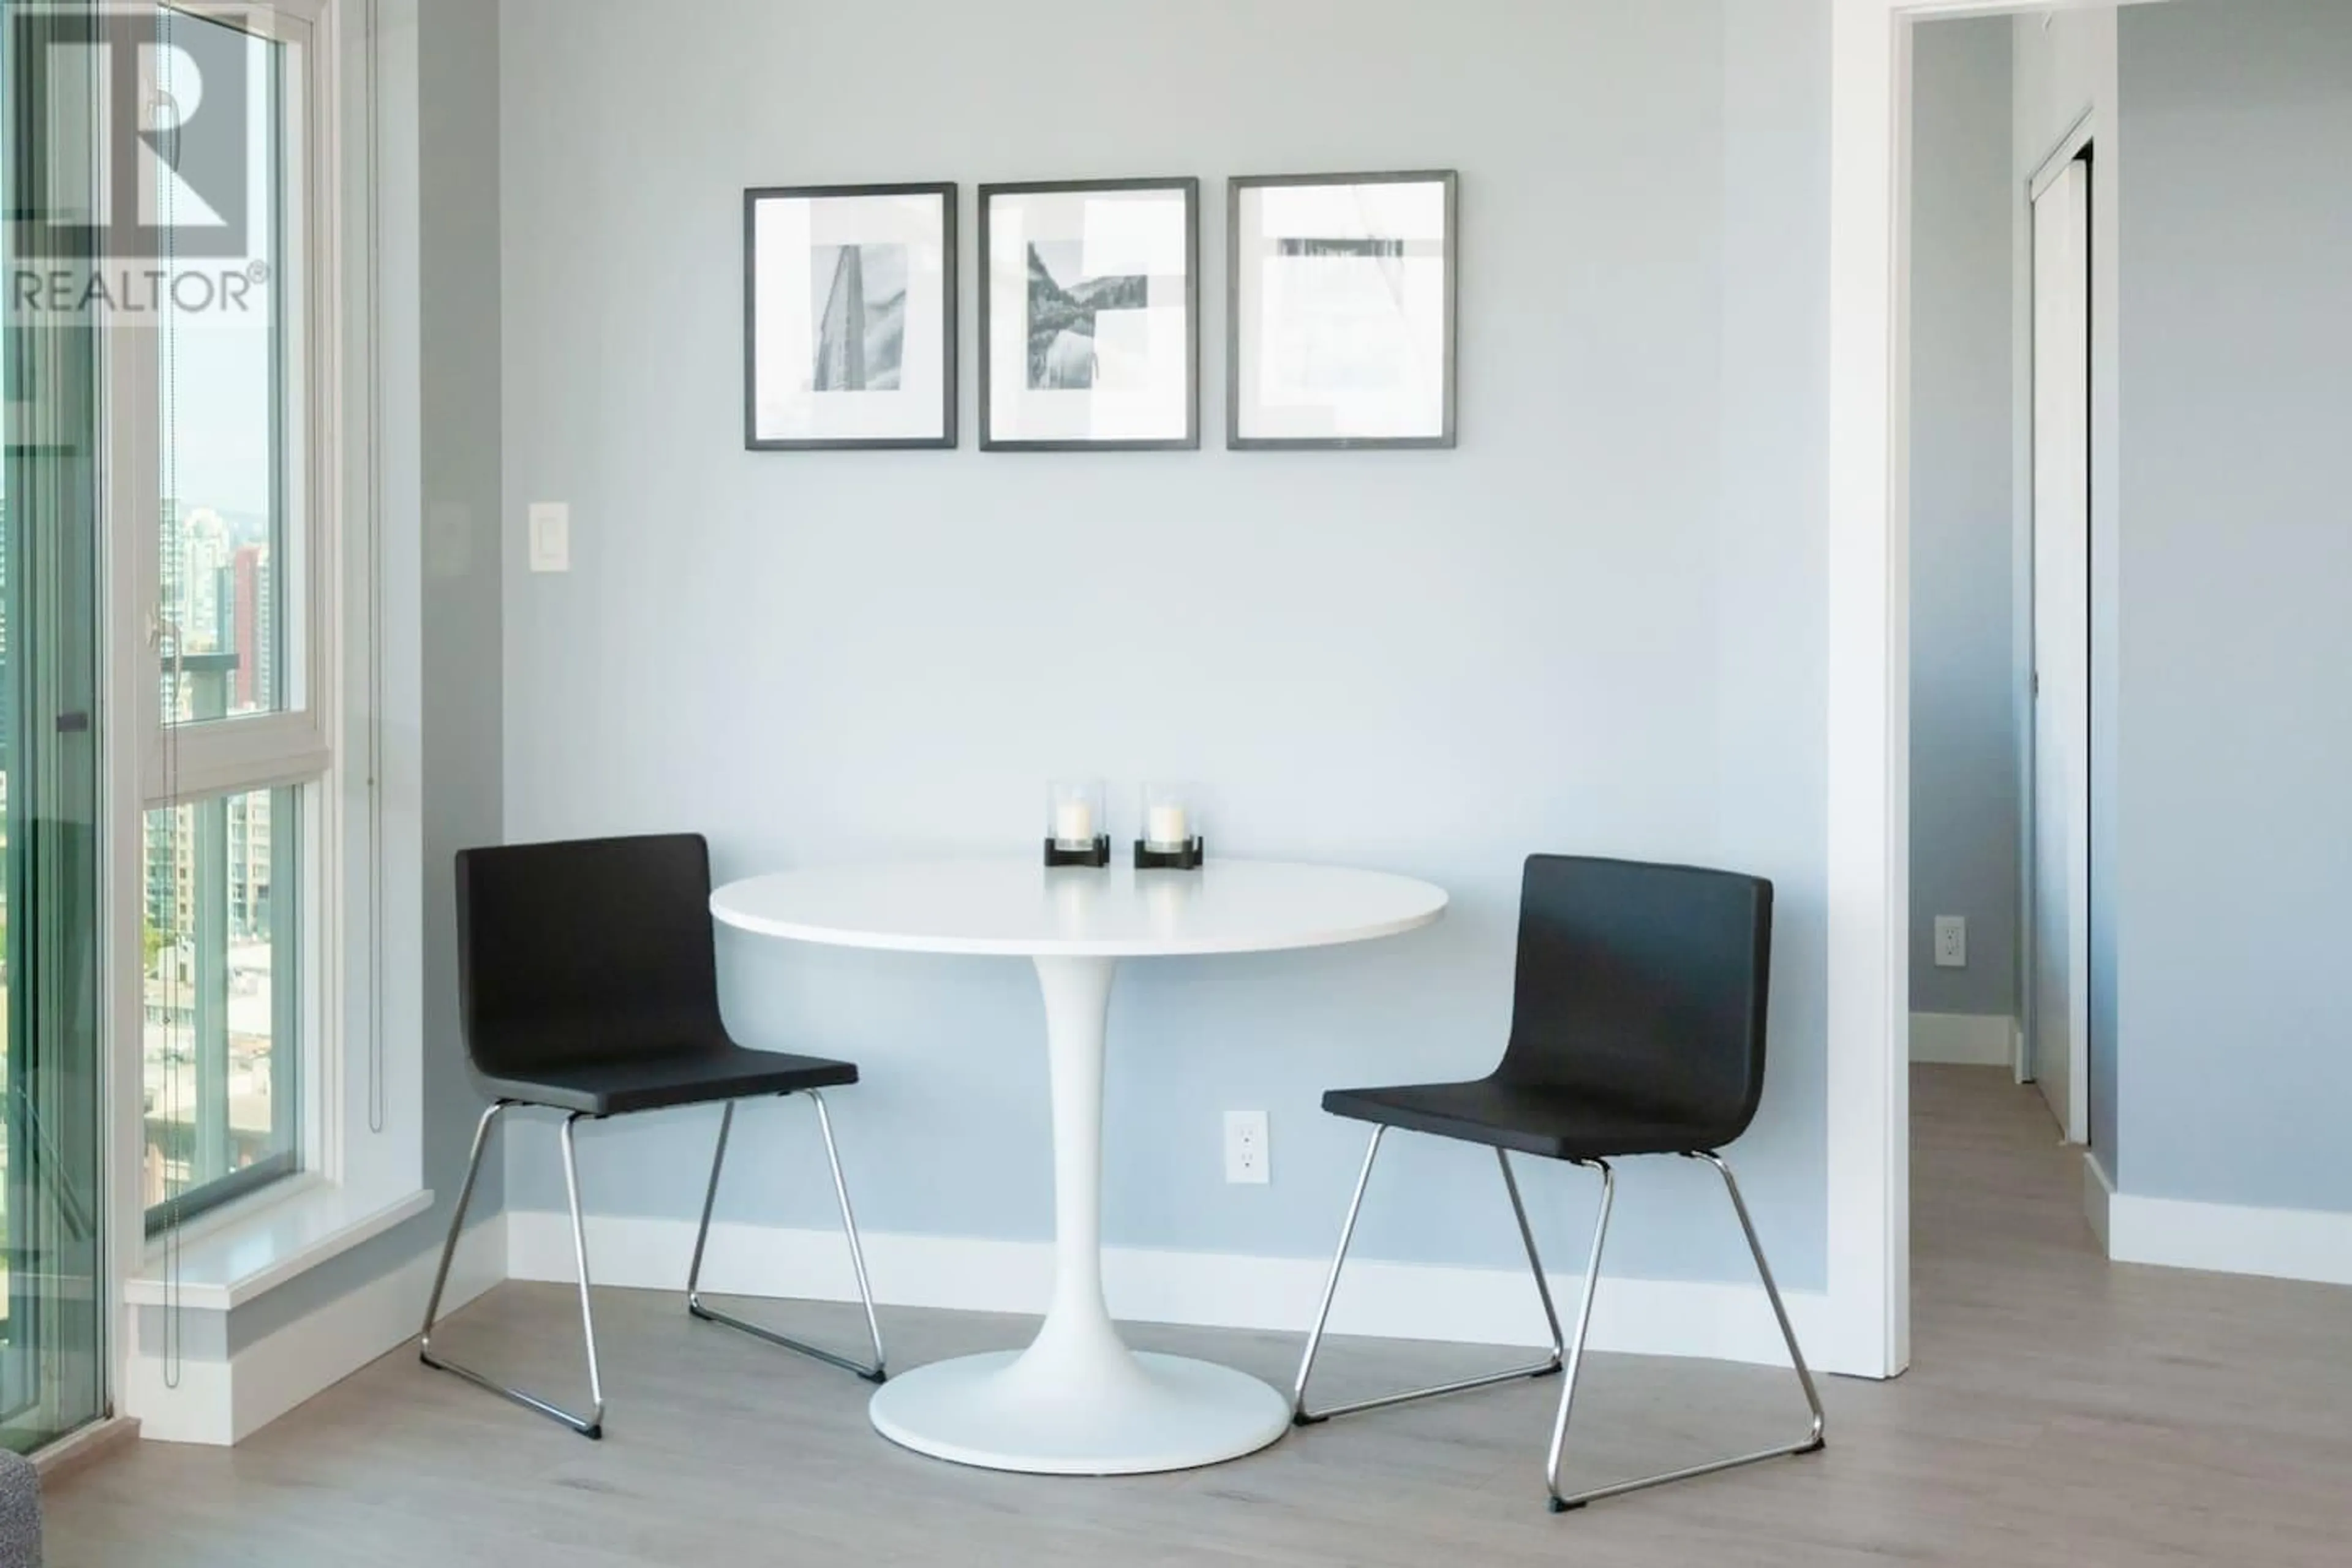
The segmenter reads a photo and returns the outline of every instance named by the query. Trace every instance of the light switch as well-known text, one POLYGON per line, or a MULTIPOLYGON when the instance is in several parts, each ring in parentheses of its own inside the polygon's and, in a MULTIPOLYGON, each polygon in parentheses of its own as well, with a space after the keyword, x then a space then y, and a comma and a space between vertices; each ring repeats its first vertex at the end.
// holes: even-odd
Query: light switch
POLYGON ((563 573, 569 570, 569 507, 564 503, 533 503, 529 510, 529 569, 534 573, 563 573))

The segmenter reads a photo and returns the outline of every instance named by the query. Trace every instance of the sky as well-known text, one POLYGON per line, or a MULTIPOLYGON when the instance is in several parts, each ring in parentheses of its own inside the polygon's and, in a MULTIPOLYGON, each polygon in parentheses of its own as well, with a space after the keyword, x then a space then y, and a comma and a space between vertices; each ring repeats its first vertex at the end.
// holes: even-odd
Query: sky
MULTIPOLYGON (((247 316, 226 311, 173 315, 172 358, 164 391, 164 495, 179 501, 182 510, 205 506, 222 511, 267 515, 271 496, 270 313, 259 308, 247 316)), ((267 52, 277 47, 256 39, 249 47, 250 189, 257 220, 273 210, 262 196, 271 190, 277 153, 267 52)), ((271 223, 257 221, 250 256, 272 268, 271 280, 252 289, 247 298, 258 308, 278 301, 275 270, 282 258, 271 223)), ((180 25, 215 26, 183 20, 180 25)))

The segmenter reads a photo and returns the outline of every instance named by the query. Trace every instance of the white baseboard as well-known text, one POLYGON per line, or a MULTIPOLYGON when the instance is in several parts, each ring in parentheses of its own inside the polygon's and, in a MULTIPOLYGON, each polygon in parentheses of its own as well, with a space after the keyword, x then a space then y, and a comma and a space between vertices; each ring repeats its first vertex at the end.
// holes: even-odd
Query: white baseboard
POLYGON ((2084 1179, 2083 1198, 2085 1217, 2103 1250, 2113 1258, 2111 1237, 2111 1211, 2116 1196, 2112 1180, 2095 1152, 2085 1148, 2083 1154, 2084 1179))
POLYGON ((2352 1214, 2217 1204, 2138 1195, 2109 1189, 2106 1194, 2105 1241, 2112 1260, 2352 1286, 2352 1214))
MULTIPOLYGON (((1104 1260, 1106 1291, 1113 1315, 1133 1321, 1305 1333, 1319 1299, 1328 1260, 1109 1247, 1104 1260)), ((1516 1345, 1541 1345, 1548 1338, 1532 1283, 1523 1270, 1350 1260, 1331 1320, 1333 1332, 1409 1339, 1516 1345)), ((1760 1286, 1605 1278, 1595 1306, 1594 1349, 1788 1364, 1760 1286)), ((882 1304, 1035 1314, 1044 1311, 1053 1279, 1052 1244, 866 1232, 863 1239, 876 1297, 882 1304)), ((856 1299, 840 1234, 723 1222, 714 1225, 702 1283, 713 1294, 844 1300, 856 1299)), ((696 1226, 688 1220, 591 1215, 588 1242, 591 1277, 601 1285, 683 1291, 696 1226)), ((574 1278, 569 1216, 553 1211, 513 1211, 507 1214, 508 1270, 517 1280, 569 1281, 574 1278)), ((1827 1295, 1789 1292, 1784 1297, 1801 1342, 1817 1370, 1876 1373, 1840 1363, 1827 1295)), ((1550 1273, 1551 1292, 1565 1312, 1577 1298, 1582 1277, 1550 1273)))
MULTIPOLYGON (((416 1335, 438 1258, 437 1245, 388 1273, 236 1352, 226 1361, 182 1358, 169 1369, 160 1347, 133 1345, 126 1362, 124 1408, 140 1418, 142 1437, 153 1440, 223 1446, 235 1443, 416 1335)), ((444 1299, 444 1311, 454 1310, 505 1279, 509 1246, 505 1215, 497 1215, 468 1229, 460 1243, 444 1299)))
POLYGON ((2017 1022, 2008 1016, 1916 1013, 1910 1014, 1910 1059, 1916 1063, 2011 1067, 2015 1059, 2017 1022))

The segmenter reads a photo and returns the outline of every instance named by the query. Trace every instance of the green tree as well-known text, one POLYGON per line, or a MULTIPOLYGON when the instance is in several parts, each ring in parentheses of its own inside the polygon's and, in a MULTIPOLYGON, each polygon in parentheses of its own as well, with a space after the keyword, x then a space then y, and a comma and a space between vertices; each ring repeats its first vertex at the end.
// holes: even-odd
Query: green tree
POLYGON ((157 958, 164 949, 172 944, 170 936, 155 927, 150 917, 142 914, 142 973, 152 973, 157 958))

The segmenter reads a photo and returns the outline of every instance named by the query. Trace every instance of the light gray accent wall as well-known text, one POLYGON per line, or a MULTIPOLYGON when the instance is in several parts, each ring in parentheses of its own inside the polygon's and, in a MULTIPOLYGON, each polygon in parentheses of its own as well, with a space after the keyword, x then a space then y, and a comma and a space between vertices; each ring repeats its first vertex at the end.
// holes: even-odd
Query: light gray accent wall
MULTIPOLYGON (((415 210, 385 212, 386 226, 414 225, 415 288, 402 294, 394 279, 387 288, 386 330, 416 333, 415 342, 384 346, 387 363, 415 356, 418 406, 391 415, 417 421, 423 517, 386 517, 386 533, 422 550, 422 726, 418 734, 388 736, 389 746, 415 748, 422 769, 425 1182, 436 1194, 434 1209, 237 1308, 221 1331, 230 1353, 378 1279, 440 1244, 455 1203, 480 1102, 467 1081, 455 1010, 455 946, 451 858, 459 847, 498 840, 502 818, 502 698, 500 565, 496 533, 500 473, 498 31, 495 10, 474 0, 394 0, 383 9, 387 28, 415 26, 414 44, 401 39, 397 58, 415 61, 415 82, 386 80, 386 114, 415 116, 415 210)), ((487 1218, 503 1205, 503 1172, 495 1162, 486 1170, 473 1215, 487 1218)))
MULTIPOLYGON (((1712 64, 1721 84, 1723 258, 1707 283, 1720 309, 1717 506, 1712 560, 1702 554, 1622 581, 1645 602, 1673 595, 1684 575, 1712 576, 1711 670, 1692 672, 1700 693, 1713 680, 1715 859, 1774 879, 1777 897, 1769 1066, 1763 1114, 1735 1152, 1743 1183, 1772 1206, 1764 1235, 1778 1270, 1783 1251, 1804 1267, 1810 1289, 1825 1282, 1827 1167, 1827 542, 1830 8, 1812 0, 1724 0, 1722 48, 1712 64)), ((1672 1258, 1723 1234, 1705 1191, 1677 1184, 1684 1207, 1660 1217, 1659 1256, 1672 1258)), ((1600 317, 1640 285, 1629 276, 1579 284, 1574 312, 1600 317)), ((1624 1192, 1683 1175, 1665 1162, 1637 1162, 1624 1192)), ((1580 531, 1604 541, 1612 526, 1575 494, 1569 497, 1580 531)), ((1748 1263, 1717 1244, 1706 1249, 1716 1273, 1739 1279, 1748 1263)), ((1570 816, 1542 825, 1560 845, 1581 848, 1586 830, 1570 816)), ((1644 382, 1645 406, 1670 407, 1675 389, 1644 382)), ((1570 662, 1580 680, 1609 679, 1607 664, 1588 667, 1570 662)), ((1645 834, 1636 853, 1671 856, 1661 837, 1645 834)), ((1637 223, 1644 198, 1625 199, 1621 220, 1637 223)), ((1572 354, 1561 363, 1580 379, 1607 367, 1580 367, 1572 354)), ((1524 699, 1538 716, 1549 703, 1538 687, 1524 699)), ((1581 56, 1591 47, 1578 38, 1560 47, 1581 56)), ((1593 131, 1604 144, 1619 145, 1613 131, 1593 131)), ((1636 773, 1656 764, 1626 759, 1636 773)))
POLYGON ((2345 432, 2352 426, 2351 189, 2343 164, 2352 142, 2352 9, 2331 0, 2127 7, 2121 19, 2119 71, 2131 179, 2120 216, 2125 411, 2122 876, 2128 1014, 2121 1062, 2130 1192, 2231 1203, 2352 1210, 2352 1167, 2341 1156, 2341 1109, 2352 1100, 2352 1018, 2339 973, 2352 941, 2352 837, 2346 781, 2352 776, 2352 519, 2342 478, 2345 432))
POLYGON ((1916 1012, 2011 1016, 2017 1012, 2021 760, 2015 706, 2015 490, 2013 471, 2012 225, 2020 187, 2011 182, 2011 21, 1992 17, 1922 24, 1914 36, 1911 391, 1911 1005, 1916 1012), (1954 914, 1968 919, 1969 967, 1941 970, 1933 963, 1933 920, 1954 914))
MULTIPOLYGON (((424 0, 419 123, 422 183, 422 435, 424 487, 424 864, 423 868, 425 1178, 436 1194, 432 1226, 446 1226, 482 1104, 468 1077, 457 1022, 453 857, 463 847, 499 842, 503 826, 504 728, 502 566, 499 541, 502 454, 499 105, 499 29, 495 8, 476 0, 424 0)), ((495 1214, 503 1202, 502 1173, 495 1163, 485 1171, 473 1215, 495 1214)))
MULTIPOLYGON (((1518 863, 1529 850, 1580 850, 1726 864, 1772 875, 1780 889, 1773 1066, 1760 1122, 1738 1152, 1761 1225, 1790 1284, 1824 1279, 1824 776, 1827 11, 1817 0, 1326 5, 1120 7, 1073 27, 1067 5, 920 1, 893 9, 887 72, 871 72, 873 20, 850 6, 712 0, 690 24, 624 0, 505 0, 501 76, 504 161, 506 826, 509 838, 669 828, 707 830, 722 878, 809 863, 956 852, 1032 853, 1049 776, 1195 776, 1213 787, 1216 852, 1365 864, 1435 879, 1457 901, 1440 928, 1372 950, 1128 965, 1113 1000, 1105 1226, 1114 1244, 1324 1256, 1361 1149, 1361 1130, 1319 1114, 1324 1087, 1483 1073, 1505 1037, 1518 863), (1202 176, 1204 451, 1189 454, 751 454, 741 448, 740 191, 755 184, 956 179, 971 236, 981 181, 1173 174, 1202 176), (1462 172, 1461 447, 1454 452, 1267 454, 1220 450, 1224 174, 1426 166, 1462 172), (1273 1184, 1223 1184, 1219 1120, 1228 1107, 1271 1112, 1273 1184), (525 574, 521 519, 534 500, 572 505, 572 571, 525 574)), ((1045 1070, 1035 982, 1024 964, 791 948, 727 937, 721 963, 730 1022, 748 1042, 854 1057, 866 1079, 835 1103, 861 1220, 875 1230, 1037 1238, 1051 1226, 1045 1070)), ((1516 1243, 1488 1163, 1465 1150, 1405 1139, 1384 1168, 1362 1241, 1373 1256, 1507 1264, 1516 1243)), ((583 1186, 598 1211, 692 1218, 717 1118, 711 1111, 601 1125, 583 1137, 583 1186)), ((1705 1172, 1652 1161, 1628 1177, 1617 1270, 1734 1279, 1746 1265, 1705 1172)), ((831 1223, 805 1110, 753 1108, 721 1210, 783 1224, 831 1223)), ((562 1206, 552 1137, 519 1135, 508 1165, 515 1207, 562 1206)), ((1589 1223, 1591 1180, 1548 1170, 1529 1183, 1544 1234, 1563 1239, 1589 1223)), ((976 365, 974 276, 966 243, 964 363, 976 365)))

